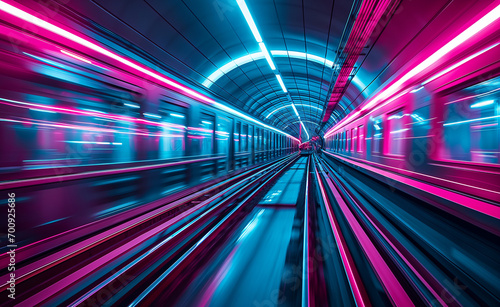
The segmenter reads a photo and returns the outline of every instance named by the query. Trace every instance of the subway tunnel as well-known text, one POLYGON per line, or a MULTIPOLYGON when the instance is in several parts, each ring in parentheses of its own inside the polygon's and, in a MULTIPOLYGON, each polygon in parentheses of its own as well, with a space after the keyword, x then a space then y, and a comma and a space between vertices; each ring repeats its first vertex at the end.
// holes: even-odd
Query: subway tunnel
POLYGON ((0 306, 304 306, 500 306, 500 2, 485 0, 331 0, 0 0, 0 240, 0 306))

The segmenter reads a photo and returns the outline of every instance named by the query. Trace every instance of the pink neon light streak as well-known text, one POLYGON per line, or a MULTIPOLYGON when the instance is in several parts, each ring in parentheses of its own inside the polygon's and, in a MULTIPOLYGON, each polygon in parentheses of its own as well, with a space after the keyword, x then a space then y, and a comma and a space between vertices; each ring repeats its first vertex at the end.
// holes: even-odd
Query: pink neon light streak
POLYGON ((328 181, 327 182, 337 202, 355 235, 358 241, 365 253, 392 302, 397 306, 414 306, 414 305, 408 295, 376 248, 352 213, 347 206, 337 189, 332 182, 328 181))
POLYGON ((357 305, 362 307, 371 305, 361 280, 360 279, 359 274, 349 251, 346 245, 345 240, 340 229, 337 221, 332 211, 331 206, 321 179, 316 168, 315 170, 316 174, 328 216, 332 229, 344 266, 355 300, 357 305))
POLYGON ((363 2, 360 9, 352 30, 342 54, 346 57, 335 83, 323 120, 323 122, 327 122, 331 115, 335 107, 342 97, 354 67, 361 53, 373 31, 379 22, 384 13, 389 12, 395 9, 394 2, 390 0, 381 1, 369 0, 363 2))
POLYGON ((84 62, 90 64, 94 64, 91 61, 84 58, 80 56, 65 50, 60 50, 62 53, 69 56, 77 59, 84 62))

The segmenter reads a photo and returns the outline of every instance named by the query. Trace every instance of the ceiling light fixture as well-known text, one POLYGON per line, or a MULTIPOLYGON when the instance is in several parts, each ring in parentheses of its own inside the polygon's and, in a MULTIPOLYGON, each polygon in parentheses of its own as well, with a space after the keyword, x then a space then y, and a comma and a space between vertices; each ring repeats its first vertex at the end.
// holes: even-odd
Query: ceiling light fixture
POLYGON ((277 74, 276 77, 284 93, 287 93, 288 92, 287 89, 284 84, 282 79, 281 75, 277 74))
POLYGON ((237 0, 237 3, 247 22, 257 42, 259 43, 263 42, 260 34, 253 19, 247 6, 244 0, 237 0))

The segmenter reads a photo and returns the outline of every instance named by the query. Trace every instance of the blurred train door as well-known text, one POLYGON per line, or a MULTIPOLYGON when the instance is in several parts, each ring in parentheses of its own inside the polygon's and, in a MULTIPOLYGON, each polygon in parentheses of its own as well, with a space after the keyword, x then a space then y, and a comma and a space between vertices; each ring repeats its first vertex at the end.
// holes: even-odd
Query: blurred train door
POLYGON ((229 141, 229 146, 228 165, 228 170, 232 172, 235 168, 235 140, 234 142, 235 136, 234 138, 235 132, 235 128, 234 119, 230 118, 230 129, 229 136, 230 134, 229 141))
POLYGON ((229 171, 230 158, 231 136, 232 132, 233 120, 222 116, 218 116, 216 126, 216 148, 218 156, 223 156, 223 158, 219 159, 217 163, 218 174, 229 171))
POLYGON ((255 138, 254 131, 254 127, 253 125, 249 125, 248 132, 248 143, 250 155, 249 160, 250 158, 250 163, 252 166, 255 162, 255 145, 254 136, 255 138))

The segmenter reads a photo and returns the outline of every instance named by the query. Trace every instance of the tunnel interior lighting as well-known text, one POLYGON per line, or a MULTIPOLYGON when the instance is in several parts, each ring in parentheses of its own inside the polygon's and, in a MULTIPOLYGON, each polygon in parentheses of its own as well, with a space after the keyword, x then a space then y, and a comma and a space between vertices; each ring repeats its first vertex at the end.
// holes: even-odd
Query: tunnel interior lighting
POLYGON ((278 111, 284 108, 289 107, 289 105, 285 105, 285 106, 280 107, 274 110, 267 115, 266 118, 268 118, 273 114, 278 111))
MULTIPOLYGON (((266 118, 269 118, 270 116, 278 111, 283 109, 287 107, 292 107, 292 104, 288 105, 282 106, 274 110, 267 115, 266 118)), ((315 106, 313 106, 306 104, 294 104, 295 106, 306 107, 307 107, 321 111, 323 111, 323 109, 315 106)))
MULTIPOLYGON (((225 64, 211 74, 207 78, 202 84, 208 88, 224 75, 227 74, 236 68, 252 62, 258 60, 265 59, 265 55, 261 52, 257 52, 255 53, 249 54, 236 59, 225 64)), ((330 68, 333 66, 333 62, 327 59, 314 55, 300 52, 281 50, 272 50, 270 54, 274 57, 285 57, 304 60, 316 62, 324 65, 330 68)), ((361 85, 355 83, 362 91, 361 85)), ((353 80, 359 79, 355 76, 353 80)))
MULTIPOLYGON (((265 45, 256 25, 248 8, 244 0, 237 0, 238 5, 246 20, 255 38, 258 43, 263 55, 267 61, 272 71, 276 71, 276 67, 268 50, 265 45)), ((277 72, 276 77, 284 93, 288 93, 288 91, 279 72, 277 72)), ((320 57, 311 57, 311 60, 319 61, 320 57)), ((302 53, 298 56, 307 58, 307 54, 302 53)), ((208 84, 210 85, 214 83, 213 78, 209 78, 210 80, 208 84)), ((298 113, 293 105, 295 112, 300 121, 298 113)), ((237 65, 231 65, 225 68, 231 68, 237 65)), ((325 61, 323 61, 322 65, 325 65, 325 61)), ((288 95, 288 99, 293 103, 288 95)), ((288 51, 286 56, 289 56, 288 51)), ((218 75, 222 75, 219 72, 218 75)))
POLYGON ((481 107, 490 105, 494 103, 494 100, 488 100, 486 101, 478 102, 471 105, 470 104, 470 108, 479 108, 481 107))
POLYGON ((441 71, 423 82, 422 85, 424 85, 434 80, 451 71, 471 60, 482 54, 499 45, 499 43, 497 43, 484 49, 476 53, 457 63, 444 70, 441 71))
POLYGON ((212 123, 208 121, 202 121, 203 124, 211 125, 212 123))
POLYGON ((241 12, 243 13, 244 17, 254 36, 257 42, 260 43, 263 41, 255 23, 251 14, 244 0, 237 0, 237 3, 240 8, 241 12))
POLYGON ((276 77, 284 93, 287 93, 288 92, 286 87, 283 82, 281 75, 277 74, 276 77))
POLYGON ((159 119, 162 117, 159 115, 148 113, 143 113, 144 116, 150 118, 154 118, 159 119))
POLYGON ((259 45, 270 67, 273 71, 276 70, 276 67, 264 43, 262 41, 259 45))

